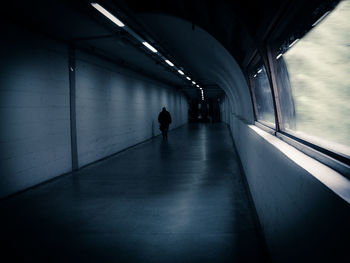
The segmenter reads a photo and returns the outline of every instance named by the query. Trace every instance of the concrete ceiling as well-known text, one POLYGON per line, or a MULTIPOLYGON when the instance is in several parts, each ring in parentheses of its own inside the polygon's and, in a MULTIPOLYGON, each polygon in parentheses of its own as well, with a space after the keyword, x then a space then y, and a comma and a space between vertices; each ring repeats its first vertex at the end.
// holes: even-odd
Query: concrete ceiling
MULTIPOLYGON (((175 56, 177 61, 196 77, 195 79, 200 85, 204 89, 205 97, 219 98, 224 92, 237 98, 236 103, 238 108, 245 109, 242 111, 250 112, 251 107, 251 103, 247 86, 240 84, 245 82, 241 69, 232 56, 216 39, 204 30, 197 26, 193 31, 191 23, 180 18, 165 15, 155 14, 143 14, 138 17, 146 27, 152 30, 153 35, 162 46, 166 46, 168 51, 175 56)), ((186 89, 186 92, 191 92, 191 95, 196 96, 200 98, 199 90, 195 86, 191 86, 186 89)))
MULTIPOLYGON (((234 68, 243 73, 253 57, 275 29, 276 24, 282 25, 275 39, 283 39, 301 23, 306 23, 318 15, 314 10, 324 4, 333 4, 338 0, 267 0, 263 1, 253 0, 150 0, 146 1, 134 0, 102 0, 98 2, 104 5, 165 55, 178 65, 182 66, 187 73, 206 87, 208 96, 217 97, 222 93, 221 89, 239 98, 249 96, 248 92, 235 88, 242 76, 236 76, 239 80, 232 79, 234 68)), ((141 43, 113 24, 91 7, 89 0, 36 0, 30 1, 14 0, 2 5, 0 16, 2 22, 10 22, 24 26, 31 30, 40 32, 54 38, 72 43, 88 51, 105 57, 117 63, 181 89, 190 97, 198 97, 199 93, 185 79, 181 78, 163 62, 144 48, 141 43)))

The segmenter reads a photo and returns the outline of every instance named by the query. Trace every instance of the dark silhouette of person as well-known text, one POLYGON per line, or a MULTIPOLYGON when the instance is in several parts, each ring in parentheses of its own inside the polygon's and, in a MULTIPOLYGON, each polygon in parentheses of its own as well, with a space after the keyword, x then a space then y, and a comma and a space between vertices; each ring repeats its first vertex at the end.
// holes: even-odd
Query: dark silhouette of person
POLYGON ((168 138, 167 133, 168 133, 169 123, 170 125, 172 121, 170 113, 167 111, 165 107, 163 107, 161 112, 160 112, 158 117, 158 121, 160 124, 160 128, 159 128, 162 132, 163 139, 167 139, 168 138))

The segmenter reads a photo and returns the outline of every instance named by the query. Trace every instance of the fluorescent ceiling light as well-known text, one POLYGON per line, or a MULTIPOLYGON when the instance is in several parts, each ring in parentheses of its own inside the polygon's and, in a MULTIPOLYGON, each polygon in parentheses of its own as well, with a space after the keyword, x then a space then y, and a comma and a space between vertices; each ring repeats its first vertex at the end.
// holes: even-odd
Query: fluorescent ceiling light
POLYGON ((295 39, 289 46, 290 49, 295 43, 296 43, 300 40, 299 39, 295 39))
POLYGON ((191 78, 187 76, 186 78, 187 80, 191 80, 191 78))
POLYGON ((262 71, 262 69, 259 69, 257 73, 261 73, 262 71))
POLYGON ((179 73, 182 75, 184 75, 184 72, 180 70, 178 70, 178 74, 179 73))
POLYGON ((165 61, 169 66, 173 67, 174 65, 172 62, 166 59, 165 61))
POLYGON ((199 88, 199 87, 198 83, 196 86, 199 88))
POLYGON ((255 73, 254 78, 257 77, 257 73, 256 75, 255 73))
POLYGON ((277 55, 276 59, 278 60, 282 55, 282 53, 281 53, 277 55))
POLYGON ((201 86, 199 89, 202 90, 201 86))
POLYGON ((313 25, 312 23, 312 27, 316 26, 316 25, 324 19, 330 12, 331 11, 328 11, 320 17, 313 25))
POLYGON ((157 50, 147 42, 145 41, 141 43, 154 53, 157 53, 157 50))
POLYGON ((91 3, 92 6, 101 13, 109 19, 118 26, 120 27, 124 27, 126 25, 122 22, 112 14, 100 5, 97 3, 91 3))
POLYGON ((195 81, 191 81, 193 82, 191 83, 195 85, 197 83, 195 81))

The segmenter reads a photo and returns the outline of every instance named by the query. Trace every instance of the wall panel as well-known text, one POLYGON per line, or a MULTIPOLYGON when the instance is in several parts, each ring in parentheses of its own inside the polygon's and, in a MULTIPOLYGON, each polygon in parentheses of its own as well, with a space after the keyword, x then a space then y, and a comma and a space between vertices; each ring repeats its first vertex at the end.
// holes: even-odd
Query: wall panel
POLYGON ((174 88, 147 78, 138 74, 111 64, 81 52, 77 54, 76 73, 77 119, 78 157, 80 167, 148 139, 160 133, 157 118, 163 105, 172 113, 173 121, 171 128, 175 128, 187 122, 187 102, 185 97, 174 88))
POLYGON ((69 103, 68 64, 66 46, 35 34, 22 31, 14 27, 12 28, 7 27, 2 29, 2 40, 0 44, 1 67, 0 74, 0 166, 1 175, 0 180, 0 197, 13 193, 70 171, 71 167, 70 139, 69 103))

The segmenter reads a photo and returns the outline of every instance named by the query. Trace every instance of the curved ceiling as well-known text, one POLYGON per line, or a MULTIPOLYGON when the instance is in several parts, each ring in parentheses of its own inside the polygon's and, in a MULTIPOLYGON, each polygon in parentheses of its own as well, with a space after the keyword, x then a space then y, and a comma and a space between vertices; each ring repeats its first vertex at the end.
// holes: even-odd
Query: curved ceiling
MULTIPOLYGON (((140 14, 138 17, 142 22, 153 34, 159 44, 166 47, 169 52, 175 57, 177 62, 184 66, 185 70, 193 74, 197 82, 202 86, 207 97, 219 97, 222 88, 229 98, 234 108, 234 112, 248 120, 253 120, 252 106, 249 91, 243 74, 238 64, 232 56, 223 45, 212 36, 204 30, 197 26, 193 29, 191 23, 182 19, 166 15, 152 14, 140 14)), ((185 90, 193 96, 196 96, 196 91, 199 98, 199 90, 193 86, 185 90)))
MULTIPOLYGON (((133 0, 98 0, 113 13, 118 15, 129 26, 158 49, 164 55, 184 69, 203 85, 209 96, 216 97, 220 95, 220 88, 224 89, 230 100, 234 112, 248 120, 253 120, 252 107, 248 88, 242 72, 246 69, 258 49, 264 46, 271 33, 275 31, 278 23, 278 37, 282 39, 295 29, 296 25, 304 23, 318 15, 314 10, 322 3, 336 2, 340 0, 258 0, 149 0, 145 1, 133 0)), ((2 6, 0 20, 8 20, 63 41, 70 43, 111 60, 174 86, 184 89, 191 96, 197 96, 195 91, 185 79, 180 77, 161 60, 145 49, 141 43, 113 24, 91 7, 91 0, 55 0, 49 1, 41 0, 29 1, 13 0, 5 4, 9 6, 2 6)))
POLYGON ((275 31, 277 25, 279 28, 278 37, 286 38, 293 31, 301 30, 304 24, 312 24, 323 11, 323 9, 329 7, 340 0, 229 0, 153 0, 141 1, 137 0, 111 1, 105 0, 119 6, 126 12, 131 9, 130 14, 151 13, 168 15, 178 17, 190 22, 194 28, 198 25, 219 41, 233 56, 242 68, 246 67, 258 49, 264 45, 268 39, 275 31))
POLYGON ((263 33, 268 24, 283 3, 288 1, 274 0, 263 1, 249 0, 240 1, 210 0, 179 0, 175 1, 153 0, 146 1, 130 0, 125 0, 126 5, 136 14, 143 13, 147 13, 164 14, 181 18, 191 22, 191 27, 199 26, 208 32, 220 42, 235 58, 239 64, 242 64, 251 51, 256 49, 256 43, 255 38, 263 33))

